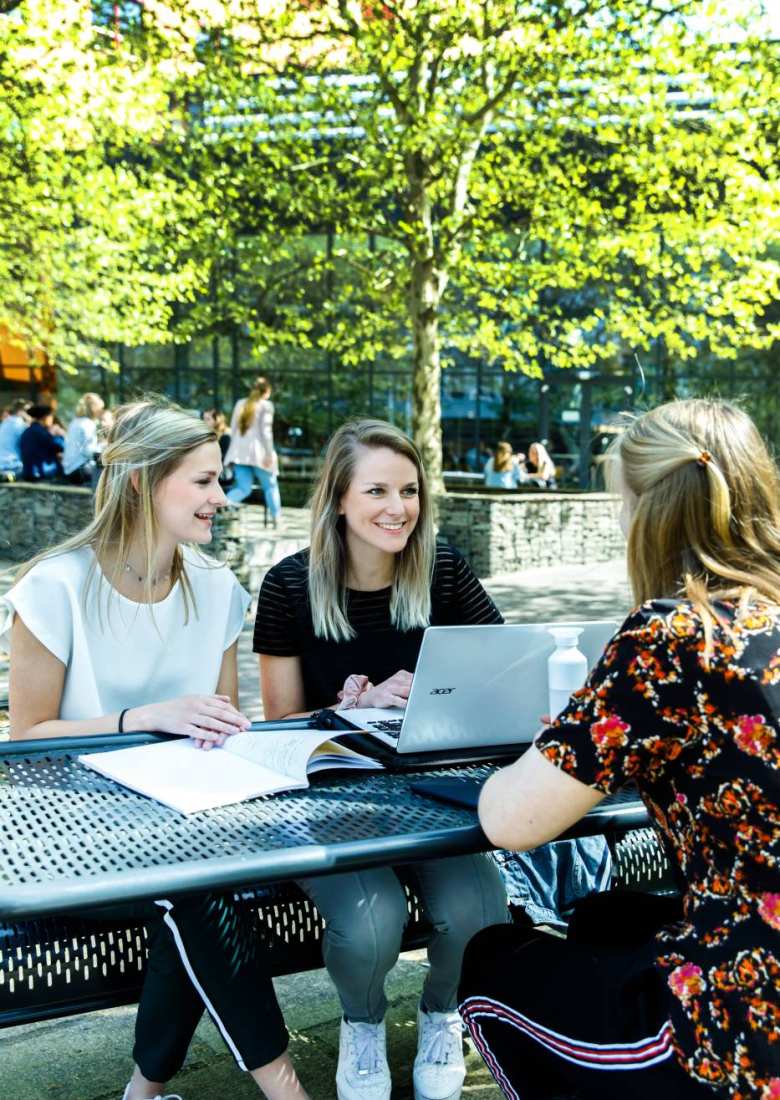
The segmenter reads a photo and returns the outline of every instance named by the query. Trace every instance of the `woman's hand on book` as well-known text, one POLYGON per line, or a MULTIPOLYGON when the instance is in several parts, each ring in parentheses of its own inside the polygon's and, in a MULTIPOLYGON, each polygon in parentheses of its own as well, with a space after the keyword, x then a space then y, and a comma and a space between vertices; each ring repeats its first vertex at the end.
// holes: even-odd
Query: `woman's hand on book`
POLYGON ((163 702, 133 708, 127 712, 124 724, 125 731, 144 730, 170 733, 193 738, 199 747, 206 749, 223 744, 227 737, 249 728, 251 722, 233 706, 228 695, 191 695, 179 697, 163 702))

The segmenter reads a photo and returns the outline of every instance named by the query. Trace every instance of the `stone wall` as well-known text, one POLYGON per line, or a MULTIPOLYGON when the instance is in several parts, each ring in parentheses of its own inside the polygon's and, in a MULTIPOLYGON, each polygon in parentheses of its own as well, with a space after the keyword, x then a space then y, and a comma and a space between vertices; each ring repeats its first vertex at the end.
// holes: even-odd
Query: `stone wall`
POLYGON ((625 554, 625 544, 617 522, 618 498, 605 493, 506 493, 502 494, 470 493, 448 494, 437 499, 440 535, 462 552, 480 577, 546 565, 584 564, 609 560, 625 554))
MULTIPOLYGON (((497 495, 482 493, 451 493, 437 499, 440 534, 466 556, 480 577, 545 565, 600 562, 624 555, 624 544, 617 522, 617 499, 602 493, 508 493, 497 495)), ((0 559, 19 562, 73 534, 87 523, 92 514, 92 494, 88 489, 59 485, 36 485, 18 482, 0 485, 0 559)), ((246 584, 251 553, 240 508, 220 510, 214 526, 214 538, 207 551, 227 563, 246 584)))
MULTIPOLYGON (((93 515, 93 494, 89 489, 71 486, 15 482, 0 484, 0 558, 15 562, 25 561, 41 550, 59 543, 85 526, 93 515)), ((248 579, 248 550, 243 532, 241 509, 231 508, 219 511, 214 524, 212 541, 206 549, 209 554, 227 562, 243 582, 248 579)))
POLYGON ((14 482, 0 485, 0 557, 17 562, 24 561, 46 547, 54 545, 73 534, 88 523, 92 515, 92 494, 87 488, 14 482))

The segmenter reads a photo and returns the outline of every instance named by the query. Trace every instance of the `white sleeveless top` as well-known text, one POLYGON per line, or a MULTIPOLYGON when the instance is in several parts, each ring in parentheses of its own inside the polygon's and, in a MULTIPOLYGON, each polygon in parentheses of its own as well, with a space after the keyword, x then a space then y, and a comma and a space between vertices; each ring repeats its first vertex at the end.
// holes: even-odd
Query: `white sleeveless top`
POLYGON ((59 718, 64 720, 87 719, 188 694, 212 694, 217 688, 223 655, 240 634, 250 598, 230 569, 189 548, 184 549, 185 566, 196 602, 186 623, 182 586, 178 582, 164 600, 153 605, 139 604, 113 591, 97 566, 84 601, 87 574, 96 557, 91 549, 85 547, 49 558, 37 564, 0 599, 0 644, 10 650, 10 632, 14 613, 18 613, 30 631, 66 668, 59 718))

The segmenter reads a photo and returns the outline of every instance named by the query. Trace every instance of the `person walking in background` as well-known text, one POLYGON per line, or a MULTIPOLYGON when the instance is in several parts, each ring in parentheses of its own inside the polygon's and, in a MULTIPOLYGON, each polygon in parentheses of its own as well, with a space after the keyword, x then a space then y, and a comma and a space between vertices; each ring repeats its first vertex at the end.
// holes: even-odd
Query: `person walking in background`
POLYGON ((270 399, 272 390, 269 381, 261 375, 254 382, 247 398, 239 400, 234 407, 230 428, 230 444, 225 457, 225 464, 232 463, 234 470, 234 484, 227 494, 229 503, 238 504, 249 496, 256 481, 261 485, 274 527, 278 526, 281 513, 281 503, 277 479, 278 461, 273 442, 273 426, 274 406, 270 399))
POLYGON ((22 470, 22 460, 20 446, 21 437, 31 422, 26 412, 28 404, 26 400, 18 399, 12 403, 8 410, 8 414, 0 425, 0 471, 18 475, 22 470))
POLYGON ((511 444, 506 441, 500 441, 496 446, 495 453, 485 464, 484 468, 485 486, 491 488, 515 489, 527 479, 522 463, 525 456, 521 454, 514 454, 511 444))
POLYGON ((85 393, 77 404, 74 417, 66 431, 62 461, 63 471, 68 481, 75 485, 90 485, 95 483, 97 472, 96 456, 99 450, 98 426, 105 407, 103 399, 97 393, 85 393))
POLYGON ((527 472, 530 479, 542 488, 553 489, 557 488, 555 464, 542 442, 532 442, 529 448, 528 461, 534 469, 527 472))
POLYGON ((25 429, 20 438, 19 444, 22 462, 22 479, 30 481, 50 480, 61 472, 61 455, 63 447, 63 440, 61 436, 53 434, 52 429, 54 422, 54 411, 50 405, 33 405, 27 411, 32 423, 25 429))

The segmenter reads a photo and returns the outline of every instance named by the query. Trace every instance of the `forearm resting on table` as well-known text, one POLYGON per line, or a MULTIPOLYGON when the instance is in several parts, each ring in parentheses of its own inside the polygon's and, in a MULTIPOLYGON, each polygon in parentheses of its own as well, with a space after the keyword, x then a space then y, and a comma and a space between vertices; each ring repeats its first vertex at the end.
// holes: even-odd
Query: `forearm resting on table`
POLYGON ((511 850, 528 850, 553 840, 582 817, 606 796, 562 771, 549 761, 532 745, 515 763, 494 773, 485 783, 479 799, 479 819, 485 834, 494 846, 511 850))
POLYGON ((10 740, 45 739, 117 732, 119 713, 82 720, 68 720, 54 719, 41 721, 24 728, 24 722, 15 721, 12 710, 10 740))

